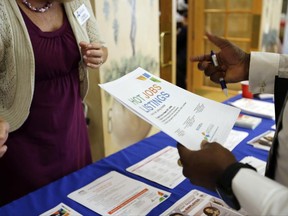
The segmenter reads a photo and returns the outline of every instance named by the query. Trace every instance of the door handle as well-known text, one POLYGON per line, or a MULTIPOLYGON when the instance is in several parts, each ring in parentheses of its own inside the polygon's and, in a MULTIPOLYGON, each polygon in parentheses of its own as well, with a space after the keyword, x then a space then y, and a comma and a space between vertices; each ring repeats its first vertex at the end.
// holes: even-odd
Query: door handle
POLYGON ((165 31, 160 33, 160 67, 166 67, 172 65, 172 61, 171 58, 172 54, 171 55, 171 50, 169 50, 170 58, 170 59, 168 58, 169 59, 165 62, 166 58, 167 59, 165 55, 165 49, 166 45, 165 47, 166 37, 168 40, 170 36, 170 44, 169 42, 170 46, 168 47, 171 47, 171 32, 165 31))

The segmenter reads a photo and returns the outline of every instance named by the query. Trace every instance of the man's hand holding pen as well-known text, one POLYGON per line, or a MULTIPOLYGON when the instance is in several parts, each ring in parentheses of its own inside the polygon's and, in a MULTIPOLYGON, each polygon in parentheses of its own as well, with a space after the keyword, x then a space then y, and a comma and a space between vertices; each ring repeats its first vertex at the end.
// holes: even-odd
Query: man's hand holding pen
MULTIPOLYGON (((228 90, 226 84, 226 83, 223 77, 220 77, 219 80, 219 82, 223 91, 227 98, 228 94, 228 90)), ((210 53, 212 60, 213 64, 216 68, 217 67, 219 66, 216 54, 211 50, 211 55, 210 53)))
POLYGON ((204 71, 205 75, 210 77, 210 80, 216 83, 220 83, 221 79, 225 79, 226 83, 236 83, 248 79, 248 75, 250 59, 250 55, 244 52, 233 44, 227 40, 211 34, 206 32, 206 35, 210 41, 221 50, 217 53, 211 53, 193 57, 190 60, 194 62, 198 62, 198 69, 204 71), (215 59, 218 60, 215 65, 215 59), (213 54, 216 55, 212 58, 213 54), (212 61, 214 57, 214 62, 212 61))

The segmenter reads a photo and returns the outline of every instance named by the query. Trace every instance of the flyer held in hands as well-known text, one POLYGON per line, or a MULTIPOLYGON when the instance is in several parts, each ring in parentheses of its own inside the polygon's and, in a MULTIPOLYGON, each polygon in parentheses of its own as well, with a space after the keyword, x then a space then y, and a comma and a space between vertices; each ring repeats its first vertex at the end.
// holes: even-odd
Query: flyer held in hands
POLYGON ((240 112, 240 109, 211 100, 192 93, 166 81, 158 77, 139 67, 135 70, 116 80, 98 85, 110 94, 118 101, 138 116, 161 130, 183 145, 192 150, 199 150, 202 140, 206 140, 209 142, 215 141, 223 144, 227 138, 240 112))

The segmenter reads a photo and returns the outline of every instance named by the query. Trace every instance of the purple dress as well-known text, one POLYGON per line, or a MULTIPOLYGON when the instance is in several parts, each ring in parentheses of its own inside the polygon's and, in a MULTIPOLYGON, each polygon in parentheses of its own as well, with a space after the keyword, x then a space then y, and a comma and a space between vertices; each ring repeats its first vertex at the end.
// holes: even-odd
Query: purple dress
POLYGON ((8 149, 6 153, 0 160, 0 205, 7 203, 64 176, 85 166, 92 162, 87 130, 80 94, 78 65, 80 60, 79 48, 67 18, 65 14, 63 26, 58 30, 51 32, 43 32, 22 12, 23 17, 29 32, 33 47, 36 64, 35 75, 35 90, 29 116, 21 128, 9 134, 7 143, 8 149))

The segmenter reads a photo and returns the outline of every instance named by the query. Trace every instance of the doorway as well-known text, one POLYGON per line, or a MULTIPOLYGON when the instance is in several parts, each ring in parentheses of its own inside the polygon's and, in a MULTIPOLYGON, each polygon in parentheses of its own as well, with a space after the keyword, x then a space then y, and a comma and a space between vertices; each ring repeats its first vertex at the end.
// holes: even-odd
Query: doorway
POLYGON ((159 0, 159 11, 160 9, 159 18, 159 25, 160 30, 159 34, 160 46, 160 77, 167 81, 175 84, 176 80, 176 63, 176 21, 175 17, 176 13, 175 11, 176 5, 176 0, 159 0))
MULTIPOLYGON (((189 0, 188 11, 188 23, 189 27, 188 32, 188 56, 201 55, 205 53, 210 53, 211 50, 218 51, 214 45, 210 43, 205 35, 205 30, 227 39, 234 43, 247 52, 259 49, 260 28, 261 20, 262 0, 189 0)), ((221 92, 221 88, 216 84, 210 81, 210 79, 204 76, 202 72, 197 69, 197 64, 188 61, 187 66, 187 90, 197 93, 204 91, 211 92, 221 92)), ((228 84, 229 96, 233 96, 237 94, 240 89, 240 84, 228 84)), ((224 95, 223 99, 227 99, 224 95)))

